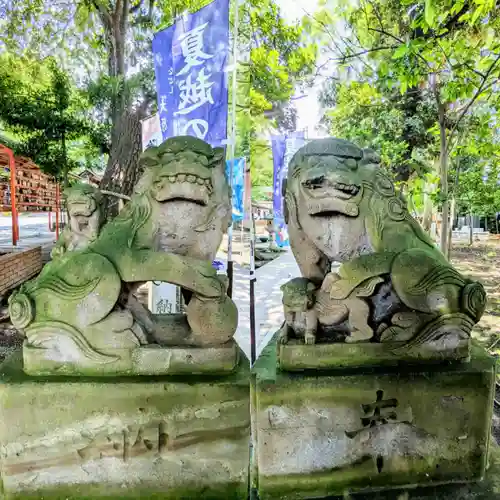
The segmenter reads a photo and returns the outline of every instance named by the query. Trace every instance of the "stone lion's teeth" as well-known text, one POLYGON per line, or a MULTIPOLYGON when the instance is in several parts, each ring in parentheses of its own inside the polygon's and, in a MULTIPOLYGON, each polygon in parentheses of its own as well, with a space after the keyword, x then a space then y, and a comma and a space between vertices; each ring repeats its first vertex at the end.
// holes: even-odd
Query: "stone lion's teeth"
POLYGON ((191 183, 195 183, 196 181, 196 176, 192 175, 188 175, 187 177, 187 181, 191 183))
POLYGON ((198 183, 196 184, 203 185, 204 185, 204 179, 198 177, 196 181, 198 183))
POLYGON ((209 179, 205 179, 204 182, 206 186, 211 186, 211 181, 209 179))
POLYGON ((181 182, 185 182, 186 178, 186 175, 184 174, 178 174, 177 177, 178 181, 181 182))
POLYGON ((176 176, 169 176, 168 178, 169 182, 174 183, 176 182, 176 176))

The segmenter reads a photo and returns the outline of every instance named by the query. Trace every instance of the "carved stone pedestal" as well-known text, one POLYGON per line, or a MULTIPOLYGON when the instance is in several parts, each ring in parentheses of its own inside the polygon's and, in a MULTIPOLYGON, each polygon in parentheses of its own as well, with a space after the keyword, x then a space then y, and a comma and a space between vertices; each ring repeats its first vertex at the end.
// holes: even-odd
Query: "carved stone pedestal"
POLYGON ((456 361, 467 362, 470 358, 470 341, 464 342, 453 350, 441 351, 430 348, 427 343, 411 350, 395 353, 393 350, 404 343, 377 343, 373 342, 345 343, 327 343, 304 346, 303 342, 296 340, 291 340, 287 344, 278 346, 279 367, 286 371, 321 370, 329 370, 333 367, 340 368, 382 367, 404 367, 410 364, 421 363, 432 364, 456 361))
POLYGON ((211 347, 165 347, 154 345, 140 346, 128 349, 100 349, 100 358, 97 363, 95 357, 87 358, 83 355, 76 357, 72 357, 71 352, 65 352, 64 345, 55 345, 50 348, 38 348, 32 347, 25 341, 23 348, 24 371, 29 375, 57 377, 64 376, 107 376, 165 375, 204 374, 228 374, 233 372, 238 365, 240 352, 237 344, 233 339, 223 345, 211 347))
POLYGON ((470 363, 408 365, 404 368, 342 368, 335 371, 304 371, 300 374, 277 370, 277 349, 274 341, 268 347, 254 367, 253 384, 253 420, 257 466, 256 482, 260 500, 318 498, 330 495, 342 495, 348 492, 366 492, 412 486, 430 486, 438 484, 476 481, 484 477, 487 463, 495 382, 495 361, 481 349, 472 346, 470 363))
POLYGON ((22 353, 18 351, 0 366, 0 442, 2 499, 135 499, 139 498, 158 499, 246 499, 248 494, 250 419, 249 402, 250 396, 248 362, 242 354, 238 369, 229 376, 191 376, 75 378, 53 378, 29 377, 22 371, 22 353))

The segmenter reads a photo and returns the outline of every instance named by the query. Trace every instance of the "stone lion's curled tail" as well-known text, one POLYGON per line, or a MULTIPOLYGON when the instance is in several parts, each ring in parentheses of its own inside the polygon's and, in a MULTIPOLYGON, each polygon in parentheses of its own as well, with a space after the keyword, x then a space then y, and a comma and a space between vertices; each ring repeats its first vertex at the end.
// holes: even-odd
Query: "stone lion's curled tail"
POLYGON ((484 288, 480 282, 469 281, 462 289, 461 304, 462 311, 469 316, 476 322, 478 322, 483 314, 486 306, 487 298, 484 288))

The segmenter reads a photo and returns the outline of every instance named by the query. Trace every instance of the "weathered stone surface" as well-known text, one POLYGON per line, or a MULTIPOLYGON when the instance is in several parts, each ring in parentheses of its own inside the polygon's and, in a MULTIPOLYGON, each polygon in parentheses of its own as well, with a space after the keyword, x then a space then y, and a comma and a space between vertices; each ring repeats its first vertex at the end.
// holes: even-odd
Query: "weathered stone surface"
MULTIPOLYGON (((424 362, 426 356, 456 359, 468 350, 471 329, 484 312, 486 297, 483 286, 461 275, 448 261, 409 213, 405 201, 381 168, 379 160, 372 150, 363 150, 345 140, 330 138, 311 141, 297 152, 290 163, 285 190, 285 218, 288 224, 290 245, 303 277, 314 286, 314 306, 307 309, 308 325, 317 322, 317 332, 307 332, 307 341, 353 343, 368 342, 385 343, 404 360, 408 351, 417 350, 419 355, 409 355, 424 362), (341 264, 337 272, 330 269, 335 261, 341 264)), ((285 285, 284 302, 286 314, 290 316, 289 291, 285 285)), ((293 338, 293 324, 289 326, 283 341, 293 338)), ((294 315, 304 320, 299 325, 305 322, 306 312, 297 310, 294 315)), ((295 337, 304 339, 304 333, 297 331, 295 337)))
POLYGON ((51 349, 37 349, 25 344, 23 348, 23 366, 25 373, 30 375, 59 376, 141 375, 169 375, 198 374, 227 374, 232 372, 237 368, 240 352, 238 345, 232 340, 225 345, 201 348, 197 347, 164 347, 154 344, 123 349, 103 349, 99 352, 103 355, 104 362, 96 363, 95 359, 88 359, 83 356, 76 359, 72 357, 74 351, 64 352, 64 346, 60 343, 51 349))
POLYGON ((250 422, 248 361, 243 359, 236 374, 222 377, 157 377, 57 379, 26 376, 21 369, 21 353, 17 352, 0 366, 0 449, 2 480, 2 499, 70 499, 123 498, 174 499, 203 498, 214 499, 247 499, 248 485, 250 422))
POLYGON ((51 252, 51 258, 55 259, 63 255, 64 253, 84 249, 97 239, 103 223, 102 202, 103 197, 100 190, 88 184, 77 184, 69 188, 65 189, 64 193, 69 219, 69 225, 65 227, 54 247, 51 252))
POLYGON ((340 373, 322 374, 312 371, 296 374, 276 370, 276 343, 272 343, 255 365, 253 377, 255 442, 258 472, 258 489, 261 500, 272 499, 316 498, 331 495, 341 495, 346 491, 358 491, 412 485, 428 485, 479 480, 484 476, 490 435, 495 373, 495 361, 479 348, 473 347, 471 361, 463 364, 431 365, 418 365, 401 369, 344 370, 340 373))
POLYGON ((488 468, 483 481, 459 484, 449 484, 431 487, 424 487, 398 488, 386 491, 351 494, 346 492, 341 496, 330 496, 322 500, 492 500, 500 498, 500 447, 492 442, 490 449, 488 468))
POLYGON ((460 361, 468 360, 470 356, 470 345, 466 342, 453 351, 444 355, 443 352, 428 348, 426 344, 412 350, 404 351, 400 354, 394 353, 394 347, 403 346, 402 342, 393 344, 381 343, 326 343, 310 345, 305 345, 295 339, 287 343, 278 346, 278 354, 279 366, 282 370, 291 371, 299 371, 313 369, 333 371, 348 368, 387 366, 404 367, 409 363, 418 363, 425 360, 426 363, 438 363, 443 362, 448 363, 452 358, 452 354, 460 361))
POLYGON ((94 374, 110 372, 102 366, 120 365, 119 373, 133 370, 130 360, 130 352, 142 353, 141 346, 154 344, 177 347, 207 347, 222 346, 231 340, 237 328, 239 310, 227 293, 227 278, 219 276, 211 264, 231 221, 230 189, 226 178, 224 151, 196 138, 184 136, 169 139, 159 146, 147 149, 142 156, 144 171, 129 202, 116 218, 102 227, 99 207, 101 195, 98 190, 85 186, 76 186, 67 192, 71 225, 54 250, 54 258, 36 279, 26 283, 9 298, 10 321, 26 335, 27 359, 53 359, 53 352, 65 353, 62 362, 80 365, 87 374, 89 367, 94 366, 94 374), (186 304, 186 314, 167 330, 163 318, 151 315, 134 297, 134 292, 141 283, 152 280, 172 283, 181 286, 186 304), (33 350, 50 352, 34 355, 33 350))
POLYGON ((305 344, 314 344, 316 340, 315 336, 317 327, 317 315, 314 308, 315 296, 314 294, 315 286, 305 278, 294 278, 280 287, 283 293, 283 304, 285 316, 285 323, 280 332, 279 341, 282 345, 288 342, 290 334, 298 336, 302 339, 305 344))

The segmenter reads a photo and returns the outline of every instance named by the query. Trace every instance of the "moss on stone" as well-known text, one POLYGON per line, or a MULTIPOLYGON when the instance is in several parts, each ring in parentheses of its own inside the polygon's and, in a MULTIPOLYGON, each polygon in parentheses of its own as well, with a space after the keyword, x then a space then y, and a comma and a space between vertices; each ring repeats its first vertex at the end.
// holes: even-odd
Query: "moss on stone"
POLYGON ((500 447, 495 444, 491 446, 489 458, 489 467, 486 473, 484 480, 480 481, 462 484, 453 484, 424 488, 414 488, 396 489, 389 491, 352 494, 346 493, 340 497, 328 497, 329 500, 400 500, 489 500, 500 499, 500 447))
POLYGON ((0 366, 0 445, 2 449, 2 499, 45 499, 144 498, 172 500, 197 498, 220 499, 246 499, 248 487, 250 424, 250 373, 248 361, 242 353, 238 371, 228 376, 175 376, 106 378, 72 377, 29 377, 22 371, 21 352, 16 352, 0 366))
POLYGON ((159 500, 191 500, 195 499, 212 500, 246 500, 248 496, 248 488, 240 483, 218 485, 216 484, 203 486, 195 484, 181 488, 164 489, 146 485, 131 489, 119 488, 112 488, 108 485, 91 485, 79 486, 75 485, 53 489, 46 489, 35 492, 24 492, 17 494, 10 494, 1 497, 7 500, 95 500, 99 498, 107 500, 134 500, 138 499, 159 500))
POLYGON ((215 373, 197 374, 169 375, 146 375, 122 376, 118 375, 100 376, 81 376, 79 377, 62 375, 57 377, 49 376, 35 376, 26 374, 23 370, 23 355, 21 349, 17 349, 9 354, 0 365, 0 381, 7 382, 12 384, 30 382, 49 383, 59 383, 92 382, 105 384, 126 383, 140 383, 168 381, 169 382, 186 382, 190 383, 205 382, 223 382, 231 385, 240 384, 247 386, 249 382, 250 367, 248 359, 242 350, 239 348, 238 363, 236 369, 232 373, 226 374, 215 373))
POLYGON ((259 487, 264 493, 260 496, 260 500, 270 500, 274 499, 289 500, 324 497, 325 493, 343 495, 352 491, 368 490, 368 498, 372 499, 377 489, 395 489, 399 485, 405 485, 407 490, 409 485, 416 485, 423 483, 448 484, 467 481, 473 481, 478 478, 472 474, 468 476, 464 474, 458 479, 455 471, 463 463, 474 457, 465 456, 457 459, 455 463, 447 463, 439 460, 439 468, 433 476, 423 470, 420 472, 414 469, 405 474, 383 474, 373 475, 373 465, 369 462, 353 467, 303 475, 289 475, 270 478, 260 477, 259 487), (369 475, 369 487, 367 488, 367 475, 369 475))
POLYGON ((266 345, 258 359, 256 361, 252 368, 252 372, 254 375, 255 382, 264 380, 271 381, 276 380, 277 372, 277 341, 279 333, 278 331, 273 337, 270 342, 266 345))
POLYGON ((465 344, 452 351, 442 352, 426 349, 426 343, 417 349, 410 350, 395 354, 393 349, 405 343, 394 343, 396 344, 363 342, 357 343, 330 343, 310 345, 305 345, 299 342, 291 342, 278 347, 279 367, 284 370, 299 371, 310 369, 328 370, 333 369, 369 367, 391 366, 398 367, 412 363, 442 363, 456 360, 461 361, 467 361, 470 356, 469 346, 465 344))
POLYGON ((262 498, 316 498, 328 494, 341 494, 346 489, 359 491, 368 488, 386 488, 400 485, 444 483, 479 479, 484 473, 489 443, 495 382, 496 360, 478 346, 473 346, 470 363, 418 364, 401 367, 354 367, 327 371, 311 370, 295 373, 276 370, 276 344, 270 344, 264 358, 254 366, 253 388, 255 396, 257 443, 259 459, 258 488, 262 498), (384 438, 369 431, 368 441, 359 449, 369 455, 358 464, 348 453, 359 454, 345 442, 345 431, 356 431, 363 426, 358 419, 369 416, 360 408, 373 403, 377 392, 383 392, 385 399, 395 398, 395 418, 402 426, 397 432, 402 432, 401 439, 413 440, 418 451, 414 457, 399 453, 385 457, 386 471, 377 472, 374 456, 369 453, 372 438, 384 442, 384 438), (332 465, 335 461, 346 465, 331 468, 315 465, 327 451, 329 441, 339 444, 328 452, 332 465), (344 456, 341 451, 345 445, 350 451, 344 456), (295 456, 302 460, 290 460, 295 456), (394 468, 388 465, 394 460, 394 468))

